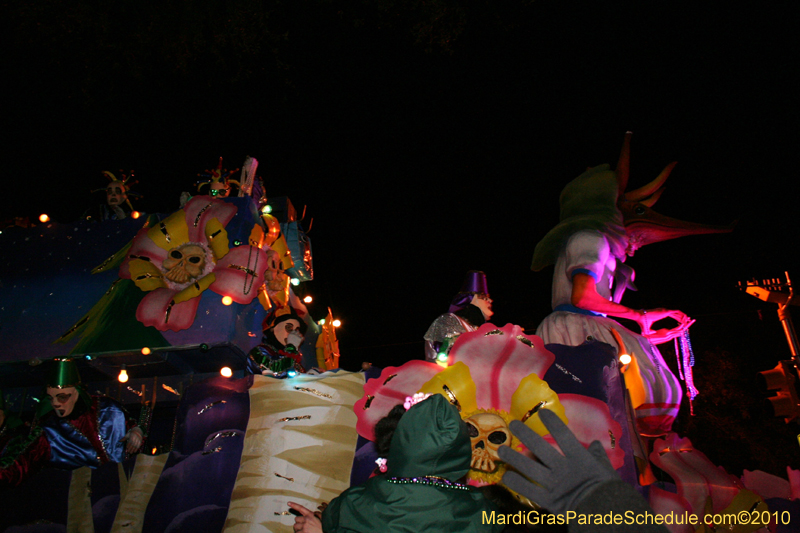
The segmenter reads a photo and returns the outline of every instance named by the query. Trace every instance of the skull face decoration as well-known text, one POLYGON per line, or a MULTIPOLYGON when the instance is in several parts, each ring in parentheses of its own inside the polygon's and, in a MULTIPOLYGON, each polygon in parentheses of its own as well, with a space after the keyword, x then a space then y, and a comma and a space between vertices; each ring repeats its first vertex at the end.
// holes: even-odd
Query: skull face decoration
POLYGON ((491 413, 477 413, 465 420, 472 446, 471 468, 482 472, 491 473, 497 471, 498 463, 502 463, 497 452, 500 446, 511 444, 511 435, 507 423, 501 416, 491 413))
POLYGON ((185 243, 170 250, 162 263, 162 270, 166 279, 171 282, 178 288, 184 288, 196 280, 205 275, 207 269, 213 270, 213 259, 210 253, 202 244, 196 243, 185 243))

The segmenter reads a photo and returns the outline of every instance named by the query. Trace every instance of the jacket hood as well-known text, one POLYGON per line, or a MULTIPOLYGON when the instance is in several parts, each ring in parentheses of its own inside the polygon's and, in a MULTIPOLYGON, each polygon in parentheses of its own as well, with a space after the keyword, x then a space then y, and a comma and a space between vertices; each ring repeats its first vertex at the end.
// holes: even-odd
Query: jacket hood
POLYGON ((466 426, 455 408, 442 395, 436 394, 410 408, 400 420, 392 440, 390 452, 387 461, 387 476, 396 477, 440 476, 455 481, 466 475, 470 467, 471 453, 471 443, 466 426))

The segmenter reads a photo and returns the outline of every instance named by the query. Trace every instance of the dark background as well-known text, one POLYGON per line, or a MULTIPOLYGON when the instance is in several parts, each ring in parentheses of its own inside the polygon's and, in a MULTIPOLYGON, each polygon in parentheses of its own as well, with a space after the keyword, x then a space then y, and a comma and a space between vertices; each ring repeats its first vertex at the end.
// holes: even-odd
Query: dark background
MULTIPOLYGON (((247 154, 258 158, 268 197, 287 195, 311 219, 316 279, 303 288, 317 299, 309 310, 319 319, 329 305, 344 324, 339 330, 343 367, 358 368, 363 360, 384 367, 422 356, 422 335, 436 316, 444 312, 469 268, 486 271, 498 324, 518 323, 531 333, 549 311, 552 268, 536 274, 528 269, 535 244, 557 222, 559 190, 588 166, 616 162, 624 132, 632 129, 631 187, 647 184, 670 160, 679 162, 656 209, 676 218, 714 224, 739 223, 732 234, 690 237, 643 248, 632 260, 640 292, 625 296, 629 306, 679 308, 698 320, 691 332, 697 358, 695 418, 684 412, 675 429, 731 472, 760 468, 779 474, 787 463, 799 468, 797 426, 772 418, 754 387, 754 376, 789 354, 774 307, 738 291, 737 281, 800 273, 798 266, 797 167, 797 8, 790 1, 758 4, 542 1, 505 2, 448 0, 263 2, 251 0, 159 2, 3 1, 4 176, 0 219, 48 213, 54 220, 70 221, 105 198, 88 191, 105 187, 104 170, 134 169, 142 198, 133 205, 145 212, 174 212, 181 191, 193 191, 198 172, 214 167, 220 155, 226 168, 239 167, 247 154)), ((675 363, 670 344, 664 358, 675 363)))

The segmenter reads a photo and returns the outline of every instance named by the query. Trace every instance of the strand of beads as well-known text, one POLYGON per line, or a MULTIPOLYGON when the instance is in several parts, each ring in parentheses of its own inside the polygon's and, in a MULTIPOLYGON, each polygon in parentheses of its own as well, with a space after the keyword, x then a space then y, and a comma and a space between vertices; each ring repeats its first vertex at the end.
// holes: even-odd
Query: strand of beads
POLYGON ((678 368, 681 379, 685 381, 686 385, 687 395, 690 400, 690 412, 692 416, 694 415, 693 408, 693 401, 699 393, 698 389, 694 386, 692 368, 695 363, 695 359, 689 335, 688 327, 680 337, 675 337, 675 352, 678 359, 678 368))
POLYGON ((420 476, 411 478, 405 477, 392 477, 387 479, 390 483, 399 484, 416 484, 432 486, 436 486, 441 488, 457 490, 471 490, 470 486, 456 482, 437 476, 420 476))

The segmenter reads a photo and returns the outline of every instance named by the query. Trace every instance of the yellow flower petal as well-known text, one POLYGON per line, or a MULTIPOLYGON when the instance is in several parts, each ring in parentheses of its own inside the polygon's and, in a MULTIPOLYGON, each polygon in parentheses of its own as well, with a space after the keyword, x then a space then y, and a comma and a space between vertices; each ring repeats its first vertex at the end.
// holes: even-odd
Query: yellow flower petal
POLYGON ((522 380, 512 397, 511 406, 511 415, 514 419, 521 420, 529 427, 539 435, 545 435, 549 433, 541 421, 537 413, 539 409, 544 408, 551 410, 566 424, 568 423, 564 407, 560 402, 557 395, 546 382, 542 380, 535 374, 531 374, 522 380))
POLYGON ((176 294, 173 299, 176 304, 198 296, 210 286, 215 280, 215 273, 211 273, 196 281, 176 294))
POLYGON ((471 377, 469 368, 464 362, 457 362, 436 375, 423 385, 419 392, 443 395, 451 404, 457 404, 460 413, 469 413, 477 410, 476 393, 476 387, 474 382, 471 377))
POLYGON ((149 261, 140 259, 132 259, 129 263, 129 270, 131 278, 139 289, 146 292, 154 290, 161 287, 167 287, 162 277, 162 274, 158 267, 149 261))

